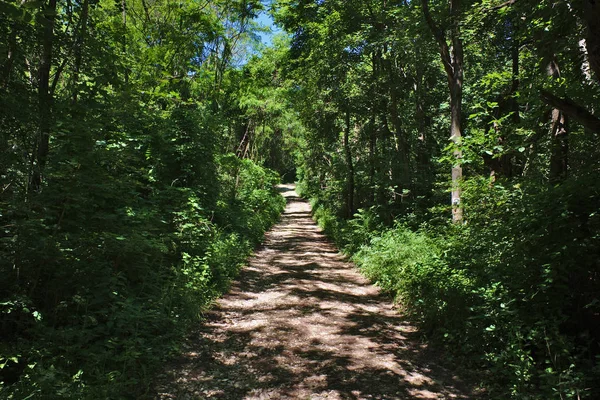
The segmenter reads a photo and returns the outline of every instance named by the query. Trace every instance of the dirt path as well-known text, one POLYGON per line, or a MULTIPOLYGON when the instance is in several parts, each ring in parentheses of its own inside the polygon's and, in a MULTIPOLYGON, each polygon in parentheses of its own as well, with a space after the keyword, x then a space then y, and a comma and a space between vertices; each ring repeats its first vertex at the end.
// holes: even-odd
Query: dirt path
POLYGON ((403 320, 387 297, 383 296, 347 262, 325 238, 311 219, 309 205, 297 197, 291 184, 281 187, 289 202, 280 223, 267 235, 265 244, 250 261, 229 294, 222 298, 203 326, 188 340, 186 353, 174 363, 158 385, 158 399, 467 399, 472 398, 452 374, 431 362, 433 357, 417 339, 414 328, 403 320))

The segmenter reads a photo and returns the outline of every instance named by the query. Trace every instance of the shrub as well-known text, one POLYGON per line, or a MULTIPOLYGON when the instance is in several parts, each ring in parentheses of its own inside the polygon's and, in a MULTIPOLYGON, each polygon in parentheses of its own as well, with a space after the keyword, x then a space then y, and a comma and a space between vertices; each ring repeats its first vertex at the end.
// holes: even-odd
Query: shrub
POLYGON ((464 324, 463 317, 467 309, 469 294, 472 289, 472 283, 464 271, 451 268, 443 257, 442 247, 424 232, 414 232, 400 225, 387 230, 372 239, 369 245, 364 246, 354 255, 353 259, 366 276, 390 293, 399 301, 406 305, 406 309, 414 318, 420 322, 426 332, 448 332, 456 329, 464 324))
POLYGON ((488 179, 472 179, 464 183, 463 198, 467 222, 463 225, 437 223, 414 230, 399 222, 392 228, 382 229, 371 210, 359 212, 352 220, 344 221, 322 201, 315 201, 315 217, 328 234, 349 253, 365 275, 395 297, 428 337, 446 346, 449 352, 474 366, 487 370, 486 387, 491 398, 538 399, 592 399, 598 391, 600 340, 598 265, 600 258, 600 195, 594 174, 580 176, 554 187, 532 183, 504 186, 501 181, 491 185, 488 179))
MULTIPOLYGON (((6 284, 13 284, 11 294, 6 285, 1 286, 0 318, 3 341, 0 347, 0 398, 120 398, 139 397, 147 391, 154 372, 168 353, 176 349, 177 342, 190 323, 197 320, 216 297, 225 291, 256 244, 282 211, 285 201, 273 187, 278 181, 277 175, 248 160, 239 160, 233 156, 222 160, 216 192, 207 197, 204 193, 206 184, 199 188, 184 185, 158 184, 143 196, 128 189, 129 182, 117 183, 107 176, 108 183, 100 187, 86 187, 67 193, 74 201, 61 204, 67 209, 61 222, 61 207, 55 207, 56 218, 37 219, 35 211, 19 226, 13 247, 15 264, 24 271, 20 276, 7 276, 6 284), (56 227, 57 218, 63 226, 56 227), (19 280, 28 284, 15 285, 19 280), (206 209, 214 203, 216 209, 206 209)), ((59 199, 64 195, 56 188, 46 193, 48 204, 55 204, 52 195, 59 199)), ((76 175, 74 179, 86 179, 76 175)))

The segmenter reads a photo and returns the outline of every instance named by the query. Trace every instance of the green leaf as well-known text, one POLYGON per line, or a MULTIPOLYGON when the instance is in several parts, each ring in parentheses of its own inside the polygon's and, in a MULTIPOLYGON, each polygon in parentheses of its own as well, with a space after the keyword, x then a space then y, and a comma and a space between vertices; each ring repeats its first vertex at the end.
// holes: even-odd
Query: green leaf
POLYGON ((21 20, 22 18, 22 10, 17 6, 16 5, 0 1, 0 13, 12 18, 14 20, 21 20))
POLYGON ((22 4, 22 7, 28 9, 36 9, 42 7, 44 4, 44 2, 40 1, 29 1, 22 4))

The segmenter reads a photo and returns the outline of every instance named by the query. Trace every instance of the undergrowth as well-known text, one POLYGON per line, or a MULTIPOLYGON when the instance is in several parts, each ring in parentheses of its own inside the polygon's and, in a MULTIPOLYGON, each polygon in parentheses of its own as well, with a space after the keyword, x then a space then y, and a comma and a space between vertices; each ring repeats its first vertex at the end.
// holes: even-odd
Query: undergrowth
POLYGON ((2 341, 0 351, 0 397, 8 399, 106 399, 139 398, 147 396, 154 375, 169 354, 176 351, 178 341, 192 322, 198 321, 217 296, 224 292, 264 233, 277 219, 286 201, 273 187, 279 180, 276 174, 248 160, 240 160, 234 155, 226 155, 217 160, 218 169, 203 172, 213 174, 213 200, 200 189, 166 184, 145 198, 138 197, 136 202, 125 203, 119 190, 70 194, 86 204, 103 204, 91 196, 110 196, 110 204, 117 204, 116 209, 98 207, 87 216, 87 224, 81 224, 83 210, 71 209, 63 217, 60 230, 32 215, 22 223, 15 241, 29 247, 15 248, 17 266, 37 266, 3 278, 3 288, 13 288, 12 294, 5 290, 0 305, 2 341), (32 286, 23 286, 18 282, 41 282, 32 286))
POLYGON ((385 228, 378 220, 377 209, 360 210, 351 220, 343 220, 325 201, 313 200, 314 216, 323 229, 350 255, 364 274, 396 298, 429 339, 447 348, 448 354, 483 372, 487 394, 493 399, 596 399, 599 394, 600 370, 598 361, 600 333, 600 312, 598 275, 600 255, 600 194, 591 177, 554 187, 530 185, 505 187, 500 183, 491 186, 486 178, 465 182, 464 200, 467 223, 459 226, 425 221, 416 229, 399 218, 392 227, 385 228))

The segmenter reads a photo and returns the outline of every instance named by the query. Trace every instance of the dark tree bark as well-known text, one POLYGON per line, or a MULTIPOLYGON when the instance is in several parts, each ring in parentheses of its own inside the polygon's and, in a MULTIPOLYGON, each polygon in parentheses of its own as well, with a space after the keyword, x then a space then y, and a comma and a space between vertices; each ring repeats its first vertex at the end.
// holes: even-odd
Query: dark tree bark
MULTIPOLYGON (((428 135, 428 127, 430 124, 430 119, 426 112, 425 99, 426 88, 424 88, 424 77, 422 68, 416 68, 415 73, 414 89, 415 93, 415 114, 417 122, 418 134, 416 145, 416 150, 417 172, 416 176, 417 184, 414 186, 419 188, 419 195, 423 196, 428 192, 427 187, 422 184, 428 182, 431 171, 431 142, 433 138, 428 135)), ((421 59, 420 43, 415 44, 415 51, 417 55, 417 60, 421 59)))
POLYGON ((14 22, 11 26, 9 35, 8 36, 8 47, 6 55, 6 59, 2 69, 2 73, 1 77, 0 86, 7 87, 13 67, 17 45, 17 32, 16 25, 14 22))
POLYGON ((550 175, 550 183, 558 183, 562 181, 567 177, 568 171, 568 150, 569 152, 568 135, 569 131, 568 126, 568 116, 559 109, 554 109, 552 112, 551 139, 550 175))
POLYGON ((75 104, 78 100, 78 90, 77 86, 79 82, 83 57, 83 48, 85 44, 85 39, 87 35, 87 30, 89 10, 89 0, 84 0, 81 11, 79 27, 76 40, 74 52, 74 62, 72 82, 73 86, 72 103, 75 104))
POLYGON ((387 70, 388 76, 390 81, 389 90, 390 103, 387 108, 389 112, 394 131, 394 135, 396 143, 396 150, 399 162, 399 177, 398 182, 400 183, 401 189, 410 189, 410 183, 411 181, 409 160, 410 162, 410 143, 403 129, 399 113, 399 106, 396 81, 396 72, 393 68, 390 59, 385 59, 383 65, 387 70))
POLYGON ((583 107, 574 102, 568 98, 561 98, 545 90, 541 90, 540 95, 542 100, 547 104, 555 108, 560 110, 565 114, 574 119, 586 128, 593 132, 600 133, 600 119, 583 107))
POLYGON ((587 31, 586 44, 588 55, 588 60, 590 65, 590 69, 594 72, 596 78, 600 83, 600 1, 596 0, 583 0, 584 4, 583 9, 584 13, 583 13, 587 26, 587 31))
POLYGON ((449 0, 450 16, 450 40, 451 46, 447 41, 445 33, 434 21, 429 10, 428 0, 422 0, 423 12, 427 23, 440 47, 440 55, 442 63, 446 72, 450 96, 451 121, 450 134, 450 139, 457 147, 454 153, 456 159, 456 163, 452 168, 452 190, 451 199, 453 208, 452 213, 453 221, 457 223, 461 222, 463 218, 463 212, 461 204, 461 194, 460 183, 462 179, 462 168, 460 162, 462 157, 462 153, 458 146, 460 143, 462 134, 461 129, 462 104, 463 82, 464 77, 463 62, 464 56, 458 21, 458 15, 460 4, 460 0, 449 0))
MULTIPOLYGON (((512 81, 510 91, 501 95, 498 100, 498 106, 495 110, 494 115, 494 119, 499 119, 508 113, 512 113, 511 118, 512 122, 516 124, 520 121, 519 106, 516 96, 519 88, 519 43, 517 39, 513 38, 511 51, 512 69, 512 81)), ((485 164, 490 170, 490 178, 493 183, 498 175, 507 178, 513 177, 513 169, 512 155, 506 152, 497 158, 484 153, 482 156, 485 164)), ((498 138, 498 145, 503 146, 507 140, 506 132, 501 132, 501 127, 490 118, 486 123, 486 134, 492 129, 494 129, 498 138)))
POLYGON ((376 204, 377 195, 377 191, 375 179, 376 171, 376 151, 377 137, 376 116, 374 110, 372 115, 369 133, 369 188, 372 192, 369 201, 369 205, 373 205, 376 204))
POLYGON ((369 188, 371 191, 368 201, 368 205, 374 205, 377 201, 378 186, 376 182, 377 163, 376 159, 377 155, 377 146, 378 134, 377 116, 380 115, 381 103, 379 96, 379 87, 378 83, 379 79, 381 60, 381 51, 378 49, 372 53, 372 74, 373 84, 371 110, 371 122, 369 128, 369 188))
MULTIPOLYGON (((520 79, 519 50, 520 42, 515 38, 513 38, 511 51, 512 67, 512 82, 510 96, 511 111, 513 112, 512 117, 513 123, 520 123, 520 115, 519 104, 516 96, 519 89, 520 83, 520 79)), ((516 28, 514 28, 513 34, 516 34, 516 28)))
POLYGON ((42 48, 39 69, 38 98, 39 134, 37 149, 35 156, 35 163, 30 185, 33 190, 38 191, 41 189, 43 171, 45 167, 49 151, 49 143, 51 132, 51 124, 53 100, 50 84, 50 75, 53 55, 54 31, 56 8, 57 0, 49 0, 45 8, 41 32, 42 48))
MULTIPOLYGON (((121 0, 121 8, 122 16, 123 28, 122 47, 123 55, 127 54, 127 7, 126 0, 121 0)), ((125 75, 124 77, 126 85, 129 83, 129 68, 130 67, 126 66, 125 71, 125 75)))
POLYGON ((347 212, 347 217, 351 218, 355 214, 354 197, 355 188, 354 165, 349 140, 351 129, 351 118, 349 106, 347 106, 345 118, 345 125, 343 142, 346 161, 348 170, 347 183, 346 208, 347 212))
MULTIPOLYGON (((550 173, 549 178, 551 183, 557 183, 563 180, 567 177, 568 169, 568 136, 569 132, 568 127, 568 117, 560 108, 554 108, 551 113, 551 144, 550 167, 550 173)), ((560 78, 560 69, 554 56, 548 65, 548 73, 552 78, 556 79, 560 78)))
MULTIPOLYGON (((506 102, 506 109, 512 113, 511 119, 514 124, 518 124, 520 121, 519 103, 517 99, 517 96, 520 84, 519 72, 519 48, 520 44, 517 38, 513 37, 512 40, 511 52, 512 70, 512 82, 509 94, 507 95, 506 102)), ((501 156, 500 161, 501 163, 500 170, 503 176, 509 178, 515 175, 512 154, 506 153, 501 156)), ((505 135, 501 135, 499 140, 501 145, 505 144, 507 138, 505 135)), ((516 28, 513 24, 513 36, 516 36, 516 28)))

